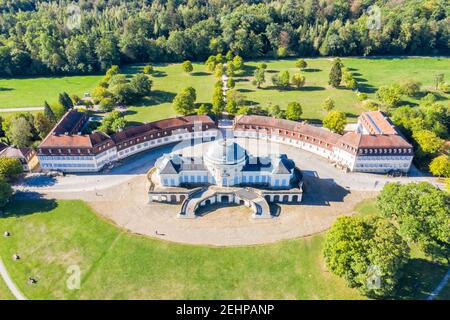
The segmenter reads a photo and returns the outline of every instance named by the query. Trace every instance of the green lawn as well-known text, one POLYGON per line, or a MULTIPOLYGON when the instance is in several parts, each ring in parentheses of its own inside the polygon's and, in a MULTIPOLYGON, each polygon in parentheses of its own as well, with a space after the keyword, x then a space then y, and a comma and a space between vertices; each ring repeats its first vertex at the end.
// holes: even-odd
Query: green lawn
POLYGON ((0 276, 0 301, 3 300, 13 300, 14 298, 14 297, 8 288, 6 284, 0 276))
MULTIPOLYGON (((331 65, 331 59, 319 58, 317 59, 306 59, 308 67, 302 71, 306 78, 306 84, 302 89, 278 90, 271 85, 271 76, 282 70, 289 70, 291 76, 300 71, 295 68, 295 59, 275 60, 267 60, 268 67, 266 75, 266 82, 261 89, 257 89, 252 83, 254 68, 263 60, 246 62, 245 70, 236 76, 236 89, 242 93, 248 104, 265 106, 276 103, 284 109, 290 101, 299 101, 303 107, 303 118, 311 120, 321 120, 325 114, 321 107, 322 102, 328 97, 334 98, 337 109, 346 112, 351 121, 356 121, 356 117, 364 110, 353 91, 343 88, 335 89, 328 85, 328 76, 331 65)), ((127 110, 126 118, 132 123, 147 122, 175 116, 171 103, 176 94, 189 85, 197 90, 197 103, 211 103, 213 87, 217 79, 207 71, 202 63, 194 63, 194 71, 191 75, 183 72, 180 64, 154 64, 155 71, 152 77, 154 84, 152 95, 127 110)), ((375 98, 375 93, 379 86, 392 84, 407 79, 412 79, 422 82, 424 90, 433 90, 433 80, 436 73, 444 73, 446 81, 450 81, 449 58, 396 58, 390 59, 342 58, 343 62, 353 73, 360 86, 360 90, 367 93, 370 98, 375 98)), ((94 88, 102 76, 75 76, 73 77, 63 77, 0 79, 0 108, 41 106, 44 100, 56 102, 59 92, 66 91, 70 94, 76 93, 80 95, 94 88)), ((131 65, 121 68, 125 74, 130 75, 142 71, 142 65, 131 65)), ((419 99, 406 98, 403 103, 418 105, 419 99)), ((450 95, 441 95, 442 100, 450 100, 450 95)))
MULTIPOLYGON (((152 95, 146 98, 138 104, 128 108, 126 116, 127 120, 133 122, 149 122, 175 116, 175 113, 172 107, 172 101, 177 94, 186 87, 191 86, 196 89, 197 97, 197 103, 211 103, 214 85, 217 80, 215 77, 207 72, 204 65, 199 63, 193 63, 194 71, 190 74, 183 72, 180 64, 159 64, 155 65, 155 71, 151 77, 153 81, 152 95)), ((122 69, 125 74, 130 76, 138 72, 142 72, 143 65, 131 65, 122 69)))
MULTIPOLYGON (((60 201, 40 200, 14 202, 5 210, 9 215, 0 218, 0 230, 9 230, 13 236, 9 238, 0 238, 0 253, 17 285, 28 298, 35 299, 265 299, 364 299, 356 290, 347 288, 343 280, 327 272, 322 257, 323 235, 265 245, 234 248, 218 248, 173 244, 130 234, 99 218, 82 201, 60 201), (81 289, 73 291, 66 289, 67 268, 72 265, 80 265, 82 278, 81 289), (30 275, 39 279, 36 285, 29 285, 25 282, 30 275), (6 258, 17 252, 23 258, 17 262, 6 258)), ((397 299, 424 299, 444 275, 448 266, 432 264, 422 256, 419 250, 413 248, 413 258, 406 268, 406 275, 401 284, 397 299)), ((375 214, 373 202, 367 201, 356 208, 362 214, 375 214)), ((450 284, 440 294, 440 299, 450 299, 450 284)), ((12 298, 2 293, 2 286, 0 282, 0 298, 12 298)))
POLYGON ((6 211, 10 215, 0 219, 0 230, 8 229, 13 235, 9 238, 0 238, 0 255, 7 258, 17 251, 21 256, 20 262, 4 259, 15 282, 27 297, 34 299, 139 299, 143 298, 194 299, 271 299, 357 299, 362 298, 357 291, 347 288, 344 281, 326 271, 321 256, 323 241, 322 235, 309 238, 282 242, 270 245, 235 248, 218 248, 172 244, 129 234, 100 219, 81 201, 41 201, 13 202, 6 211), (81 290, 73 291, 66 289, 67 267, 74 264, 79 265, 82 272, 81 290), (38 283, 32 286, 25 282, 30 275, 37 277, 38 283))
MULTIPOLYGON (((328 86, 328 76, 333 60, 320 58, 322 59, 306 59, 308 66, 305 70, 301 71, 295 67, 295 60, 272 60, 252 62, 247 62, 245 71, 242 75, 237 77, 237 83, 236 88, 243 93, 251 104, 266 106, 270 104, 277 104, 284 109, 290 101, 299 101, 303 107, 303 115, 305 119, 317 120, 322 119, 325 114, 320 105, 327 97, 331 97, 335 102, 337 109, 345 112, 354 119, 364 110, 353 91, 343 88, 336 89, 328 86), (305 86, 301 89, 279 90, 273 87, 271 81, 272 75, 287 69, 291 75, 301 72, 306 78, 305 86), (262 62, 267 63, 266 82, 261 89, 257 89, 251 82, 253 73, 257 65, 262 62)), ((386 59, 344 58, 340 60, 349 68, 360 85, 360 91, 367 93, 370 98, 375 98, 375 92, 379 86, 392 84, 407 79, 413 79, 421 82, 424 89, 433 90, 433 76, 438 73, 444 73, 447 80, 450 76, 450 72, 448 67, 449 59, 433 58, 408 58, 386 59)), ((418 99, 407 99, 408 103, 417 104, 418 99)), ((443 95, 441 99, 449 99, 450 95, 443 95)))
POLYGON ((102 77, 102 75, 90 75, 86 76, 74 76, 60 77, 56 76, 50 77, 12 78, 0 78, 0 108, 9 108, 38 107, 43 106, 45 99, 50 103, 56 103, 58 100, 58 94, 64 91, 81 96, 86 92, 90 92, 95 87, 102 77))

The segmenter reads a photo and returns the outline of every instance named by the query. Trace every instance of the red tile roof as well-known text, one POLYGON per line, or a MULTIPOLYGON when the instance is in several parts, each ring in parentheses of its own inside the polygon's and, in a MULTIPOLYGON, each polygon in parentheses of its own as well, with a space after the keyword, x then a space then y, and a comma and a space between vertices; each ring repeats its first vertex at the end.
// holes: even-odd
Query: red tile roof
POLYGON ((370 112, 365 112, 360 115, 362 124, 370 134, 381 135, 381 134, 388 135, 394 135, 398 133, 395 127, 384 113, 380 111, 368 111, 370 112))
POLYGON ((340 137, 340 135, 334 133, 326 129, 314 126, 309 124, 297 122, 295 121, 255 115, 244 115, 236 117, 235 124, 236 126, 244 125, 248 125, 260 127, 267 127, 274 128, 282 130, 286 130, 298 133, 308 136, 313 137, 330 144, 335 144, 340 137))

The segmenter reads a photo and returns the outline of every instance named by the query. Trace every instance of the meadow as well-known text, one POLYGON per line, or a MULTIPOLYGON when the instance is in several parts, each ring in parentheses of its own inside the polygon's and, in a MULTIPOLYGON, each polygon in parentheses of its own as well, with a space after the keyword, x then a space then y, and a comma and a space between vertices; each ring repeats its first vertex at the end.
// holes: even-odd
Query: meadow
POLYGON ((95 87, 102 77, 102 75, 88 75, 84 76, 65 76, 18 78, 0 78, 0 109, 9 108, 42 107, 46 100, 51 104, 58 102, 58 94, 65 91, 72 95, 75 94, 82 97, 84 93, 89 92, 95 87))
MULTIPOLYGON (((328 75, 331 68, 332 59, 319 58, 315 59, 306 59, 308 67, 301 71, 295 67, 295 59, 249 61, 245 63, 245 69, 235 76, 237 90, 242 94, 244 99, 248 105, 265 107, 276 104, 285 109, 287 104, 294 101, 301 102, 303 109, 303 118, 312 121, 319 121, 327 114, 321 107, 322 102, 329 97, 335 101, 336 109, 345 112, 351 121, 356 121, 357 116, 365 110, 354 91, 342 87, 334 89, 328 85, 328 75), (291 75, 300 72, 306 77, 305 87, 299 89, 292 87, 287 90, 279 90, 271 85, 271 76, 283 70, 288 70, 291 75), (267 63, 266 82, 259 90, 252 83, 253 73, 257 65, 262 62, 267 63)), ((134 124, 175 116, 172 106, 172 101, 177 93, 187 86, 193 86, 197 92, 197 103, 211 103, 214 84, 217 80, 211 73, 207 72, 203 63, 193 63, 194 71, 190 74, 183 72, 180 64, 154 64, 155 71, 151 77, 153 81, 153 93, 138 103, 130 106, 126 112, 126 119, 134 124)), ((421 81, 424 90, 434 91, 434 78, 436 74, 443 73, 447 83, 450 79, 449 58, 416 58, 400 57, 398 58, 341 58, 344 65, 350 69, 359 84, 359 90, 368 94, 369 98, 375 99, 375 92, 381 85, 388 85, 410 79, 421 81)), ((0 108, 41 106, 44 100, 56 103, 59 92, 66 91, 70 94, 82 95, 95 87, 102 76, 95 75, 91 76, 58 77, 19 79, 0 79, 0 108)), ((129 65, 122 68, 122 72, 129 76, 142 71, 143 65, 129 65)), ((420 98, 410 98, 404 97, 402 103, 414 106, 420 104, 420 98)), ((439 94, 439 99, 446 102, 450 99, 450 94, 439 94)))
MULTIPOLYGON (((17 286, 29 299, 366 299, 355 290, 348 288, 343 280, 326 271, 322 255, 324 234, 267 245, 221 248, 175 244, 131 234, 98 217, 85 203, 78 201, 35 200, 31 201, 14 201, 5 210, 7 215, 0 217, 0 230, 8 230, 13 235, 8 238, 0 237, 0 254, 17 286), (79 290, 69 290, 66 285, 68 277, 67 268, 74 265, 81 268, 81 286, 79 290), (34 285, 28 285, 26 281, 30 275, 39 281, 34 285), (21 254, 21 260, 15 261, 9 258, 15 253, 21 254)), ((409 265, 407 275, 402 282, 398 299, 423 299, 440 280, 448 267, 432 264, 418 254, 409 265)), ((366 214, 374 213, 373 201, 367 201, 357 207, 358 212, 366 214)), ((450 299, 450 286, 446 286, 439 298, 450 299)), ((0 294, 0 298, 8 298, 8 294, 0 294)), ((1 283, 0 290, 4 290, 1 283)))

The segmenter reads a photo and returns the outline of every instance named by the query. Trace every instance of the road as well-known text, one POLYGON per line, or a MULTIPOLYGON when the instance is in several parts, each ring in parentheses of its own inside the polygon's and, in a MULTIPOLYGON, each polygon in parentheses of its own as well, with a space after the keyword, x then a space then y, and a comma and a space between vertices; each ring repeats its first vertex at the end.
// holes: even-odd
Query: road
POLYGON ((24 108, 4 108, 0 109, 0 113, 18 112, 27 112, 36 111, 40 111, 44 110, 44 107, 28 107, 24 108))
MULTIPOLYGON (((14 188, 19 191, 28 191, 40 193, 69 192, 78 192, 95 191, 113 187, 122 184, 146 173, 154 164, 158 158, 167 153, 181 153, 187 156, 201 156, 209 148, 209 142, 192 147, 181 145, 167 146, 141 153, 123 161, 121 165, 106 173, 78 174, 69 174, 64 177, 51 178, 47 177, 28 177, 14 188)), ((346 173, 333 167, 326 159, 306 151, 289 146, 278 144, 266 145, 251 139, 237 141, 253 155, 277 154, 287 154, 302 171, 305 176, 311 176, 331 181, 347 190, 372 192, 381 190, 387 182, 400 182, 404 183, 425 181, 441 187, 435 178, 422 175, 417 169, 413 168, 410 173, 409 177, 392 178, 381 174, 355 173, 346 173)))
POLYGON ((8 287, 17 300, 27 300, 25 296, 24 296, 16 286, 12 279, 11 278, 0 256, 0 274, 8 287))

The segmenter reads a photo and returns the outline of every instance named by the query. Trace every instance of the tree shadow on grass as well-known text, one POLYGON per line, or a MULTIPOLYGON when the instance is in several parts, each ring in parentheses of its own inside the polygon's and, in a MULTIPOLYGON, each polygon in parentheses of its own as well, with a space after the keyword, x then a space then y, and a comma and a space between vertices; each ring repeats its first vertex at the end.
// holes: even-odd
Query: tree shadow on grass
POLYGON ((167 75, 167 73, 165 71, 155 70, 153 72, 152 70, 151 76, 157 78, 166 77, 167 75))
POLYGON ((251 92, 255 92, 255 90, 251 89, 237 89, 238 92, 247 93, 251 92))
POLYGON ((176 94, 172 92, 157 90, 155 90, 151 92, 150 96, 145 97, 141 99, 139 103, 135 105, 137 107, 141 107, 158 105, 164 103, 168 103, 172 102, 176 95, 176 94))
MULTIPOLYGON (((397 293, 391 298, 394 299, 410 300, 425 299, 430 295, 448 271, 449 265, 435 263, 422 259, 415 258, 417 259, 411 259, 406 265, 404 269, 404 275, 398 285, 397 293)), ((440 298, 449 299, 449 296, 445 297, 440 298)))
POLYGON ((320 86, 305 86, 299 89, 301 91, 324 91, 325 89, 324 87, 320 86))
POLYGON ((367 94, 374 93, 377 91, 377 88, 372 85, 365 82, 363 81, 367 81, 367 80, 359 78, 355 78, 355 79, 358 83, 358 89, 359 91, 367 94))
POLYGON ((236 79, 237 78, 242 77, 247 77, 253 75, 253 74, 256 69, 256 67, 254 66, 244 65, 242 71, 239 72, 235 74, 236 79))
POLYGON ((189 75, 194 76, 206 76, 211 75, 211 73, 205 72, 199 71, 201 72, 193 72, 189 75))
POLYGON ((303 72, 307 72, 310 73, 315 72, 319 72, 323 70, 316 68, 305 68, 307 69, 302 69, 303 72))
POLYGON ((35 192, 17 192, 14 196, 11 202, 5 207, 4 211, 0 214, 0 218, 19 217, 39 213, 49 212, 53 210, 58 206, 57 202, 53 199, 43 199, 43 195, 39 193, 35 192))
POLYGON ((0 87, 0 92, 7 91, 11 91, 16 90, 12 88, 0 87))

